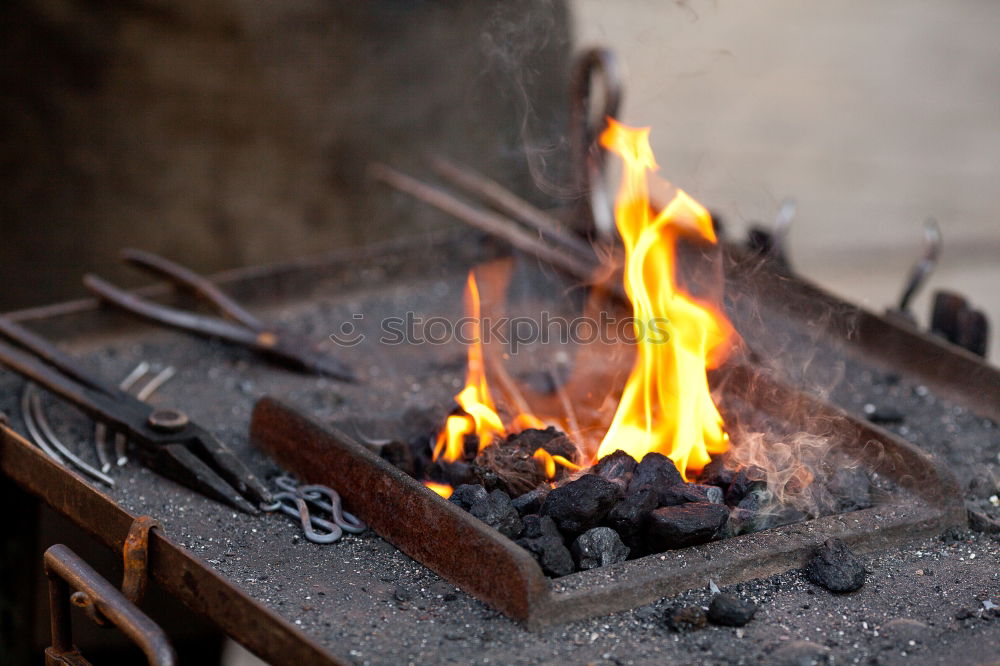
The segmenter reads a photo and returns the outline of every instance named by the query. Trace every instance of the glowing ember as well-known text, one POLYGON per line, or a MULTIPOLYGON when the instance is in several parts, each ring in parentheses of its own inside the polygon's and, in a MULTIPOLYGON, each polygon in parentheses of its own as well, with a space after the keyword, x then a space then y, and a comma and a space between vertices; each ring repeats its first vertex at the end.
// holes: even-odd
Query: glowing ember
POLYGON ((453 492, 452 485, 430 481, 424 481, 423 484, 430 489, 447 500, 453 492))
POLYGON ((675 254, 677 238, 692 231, 711 244, 717 242, 708 212, 680 189, 670 203, 655 216, 651 209, 646 175, 658 168, 648 142, 649 128, 631 129, 609 118, 609 125, 601 137, 601 144, 624 159, 624 172, 615 210, 616 223, 625 247, 624 282, 636 322, 637 356, 613 420, 599 448, 598 459, 621 449, 639 461, 648 452, 659 452, 671 458, 687 480, 710 461, 709 454, 723 453, 729 446, 723 420, 710 395, 706 372, 722 361, 733 329, 723 313, 681 291, 675 281, 675 254))
POLYGON ((465 295, 465 307, 473 322, 473 343, 469 346, 466 385, 454 398, 464 413, 449 415, 444 427, 438 435, 433 455, 435 461, 440 458, 448 462, 460 460, 463 456, 466 435, 478 435, 480 450, 491 444, 495 436, 505 436, 505 429, 492 400, 486 380, 484 358, 480 330, 480 299, 475 277, 470 270, 465 295))

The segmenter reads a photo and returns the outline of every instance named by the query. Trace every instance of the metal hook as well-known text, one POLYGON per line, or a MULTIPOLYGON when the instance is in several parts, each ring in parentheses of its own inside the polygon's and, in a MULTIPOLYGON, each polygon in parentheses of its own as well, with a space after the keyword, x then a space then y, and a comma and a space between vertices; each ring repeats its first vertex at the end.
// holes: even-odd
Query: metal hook
POLYGON ((332 489, 323 485, 304 485, 299 487, 298 492, 305 499, 316 506, 330 513, 333 518, 334 523, 346 531, 355 534, 361 533, 367 529, 367 525, 355 516, 343 510, 340 495, 332 489), (325 495, 329 500, 325 502, 320 498, 325 495))
POLYGON ((571 155, 576 191, 585 196, 588 204, 584 209, 590 218, 592 230, 599 237, 605 239, 611 238, 615 231, 612 196, 605 176, 606 161, 604 150, 598 143, 599 136, 606 126, 608 117, 617 117, 622 97, 622 83, 620 69, 617 59, 612 51, 600 48, 592 48, 579 55, 574 66, 571 85, 570 129, 571 145, 571 155), (593 83, 599 81, 603 90, 602 103, 598 110, 593 97, 593 83))
POLYGON ((269 512, 278 510, 285 514, 299 519, 306 539, 314 543, 323 544, 333 543, 343 537, 343 530, 337 525, 321 518, 311 515, 306 500, 294 492, 283 491, 273 494, 273 503, 260 506, 262 510, 269 512))
POLYGON ((914 264, 903 290, 899 303, 898 310, 904 313, 908 312, 911 301, 922 287, 935 268, 939 259, 942 246, 942 237, 938 223, 934 218, 930 217, 924 222, 924 248, 921 258, 914 264))

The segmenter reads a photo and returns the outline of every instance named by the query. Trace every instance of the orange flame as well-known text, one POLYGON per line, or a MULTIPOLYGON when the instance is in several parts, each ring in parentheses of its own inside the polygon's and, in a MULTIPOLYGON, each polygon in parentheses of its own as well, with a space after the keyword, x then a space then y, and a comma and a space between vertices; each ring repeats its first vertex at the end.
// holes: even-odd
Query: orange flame
POLYGON ((582 468, 563 456, 551 454, 543 448, 537 448, 532 457, 543 466, 546 478, 550 480, 556 477, 556 464, 572 471, 577 471, 582 468))
POLYGON ((649 128, 629 128, 609 118, 609 125, 601 137, 601 144, 624 159, 624 171, 615 209, 616 223, 625 247, 625 288, 634 309, 637 356, 613 420, 599 448, 598 459, 621 449, 639 461, 647 452, 658 452, 670 457, 687 480, 710 461, 710 454, 725 453, 729 445, 722 418, 710 395, 706 371, 722 361, 733 329, 722 312, 683 293, 675 282, 676 244, 679 234, 692 232, 712 243, 717 242, 708 211, 679 189, 671 202, 655 216, 650 206, 647 175, 658 168, 648 141, 649 128))
POLYGON ((452 495, 453 491, 452 485, 430 481, 424 481, 423 484, 428 488, 447 500, 452 495))
POLYGON ((474 434, 479 437, 479 451, 491 444, 495 436, 505 436, 505 430, 501 419, 497 413, 487 385, 481 334, 479 290, 473 272, 470 270, 465 294, 465 307, 473 322, 473 341, 468 350, 466 385, 454 398, 464 413, 449 416, 443 429, 439 432, 433 455, 435 461, 441 458, 449 462, 459 461, 463 456, 466 435, 474 434))

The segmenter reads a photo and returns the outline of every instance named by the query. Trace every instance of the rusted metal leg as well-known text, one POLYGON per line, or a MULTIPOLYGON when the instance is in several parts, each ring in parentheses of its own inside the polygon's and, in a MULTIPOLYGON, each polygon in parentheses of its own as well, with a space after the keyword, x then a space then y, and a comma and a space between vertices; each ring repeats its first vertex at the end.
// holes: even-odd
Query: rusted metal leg
POLYGON ((3 506, 16 508, 8 512, 4 522, 4 537, 0 542, 0 625, 0 664, 18 664, 29 663, 36 648, 33 644, 34 632, 36 578, 33 574, 37 563, 38 501, 33 496, 24 492, 0 474, 0 502, 3 506))
POLYGON ((46 650, 46 664, 88 664, 72 643, 72 629, 69 602, 85 610, 90 619, 101 625, 109 623, 119 628, 143 650, 150 664, 161 665, 172 665, 176 663, 176 656, 164 632, 136 606, 144 594, 147 581, 148 538, 150 530, 160 525, 147 515, 135 519, 126 540, 123 555, 125 567, 122 591, 118 590, 64 545, 54 545, 44 555, 45 569, 49 582, 52 646, 46 650))

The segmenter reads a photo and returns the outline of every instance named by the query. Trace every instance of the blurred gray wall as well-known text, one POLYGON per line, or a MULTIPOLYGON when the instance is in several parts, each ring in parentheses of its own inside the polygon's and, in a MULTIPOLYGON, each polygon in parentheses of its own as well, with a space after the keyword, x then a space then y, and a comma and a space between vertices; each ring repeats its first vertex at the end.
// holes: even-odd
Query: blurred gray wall
POLYGON ((961 290, 993 319, 992 361, 1000 361, 1000 68, 1000 3, 988 0, 839 0, 833 3, 796 0, 686 0, 666 3, 659 0, 573 0, 574 31, 579 45, 603 43, 617 50, 628 70, 623 116, 628 123, 652 126, 651 140, 663 175, 724 216, 729 227, 736 231, 755 220, 772 221, 781 198, 791 196, 800 202, 790 241, 795 269, 852 301, 880 310, 898 299, 905 275, 920 252, 924 218, 937 217, 945 240, 939 268, 914 308, 926 324, 932 288, 961 290))
POLYGON ((202 271, 275 261, 425 230, 442 221, 423 206, 391 199, 388 191, 365 178, 365 164, 374 159, 416 170, 425 151, 436 151, 470 163, 519 191, 534 191, 528 160, 545 177, 560 181, 569 69, 568 17, 562 0, 485 2, 398 0, 335 1, 181 0, 7 0, 0 4, 0 232, 0 309, 30 306, 78 295, 81 273, 92 270, 133 285, 138 276, 116 265, 117 249, 129 245, 157 251, 202 271))

